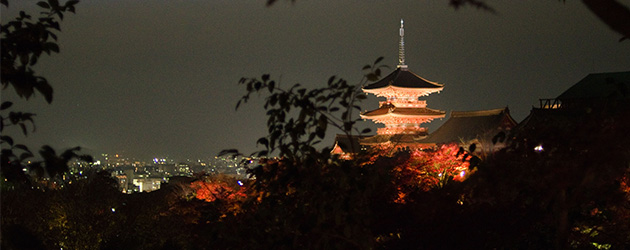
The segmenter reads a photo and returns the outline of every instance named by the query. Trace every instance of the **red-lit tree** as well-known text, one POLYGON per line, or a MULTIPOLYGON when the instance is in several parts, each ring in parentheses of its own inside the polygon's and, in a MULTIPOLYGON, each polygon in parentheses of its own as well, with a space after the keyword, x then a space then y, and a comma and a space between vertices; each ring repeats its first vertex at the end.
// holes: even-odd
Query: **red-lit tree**
POLYGON ((245 181, 240 180, 224 175, 212 175, 208 176, 201 176, 198 180, 194 181, 190 184, 193 191, 193 194, 196 199, 213 203, 214 211, 213 213, 220 217, 224 217, 228 214, 238 214, 241 210, 241 205, 247 197, 247 190, 245 181))
POLYGON ((404 203, 405 198, 410 192, 427 191, 437 188, 444 188, 449 182, 454 181, 461 182, 474 171, 475 166, 471 167, 471 159, 476 156, 473 156, 455 143, 438 146, 434 148, 422 149, 399 148, 395 146, 385 145, 373 147, 368 154, 367 161, 363 162, 364 165, 374 165, 380 158, 390 158, 395 159, 395 163, 389 166, 392 175, 394 179, 393 184, 399 192, 395 202, 404 203))
POLYGON ((191 183, 191 187, 194 189, 196 198, 204 201, 211 202, 217 200, 227 200, 232 201, 237 200, 246 196, 244 187, 234 183, 229 183, 225 180, 207 178, 202 180, 198 180, 191 183), (238 186, 235 189, 234 185, 238 186))

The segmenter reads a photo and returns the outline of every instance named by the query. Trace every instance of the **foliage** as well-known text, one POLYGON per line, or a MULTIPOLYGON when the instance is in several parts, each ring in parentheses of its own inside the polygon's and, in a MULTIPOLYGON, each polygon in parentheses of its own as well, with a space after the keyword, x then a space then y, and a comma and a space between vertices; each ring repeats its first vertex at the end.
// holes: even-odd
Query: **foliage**
MULTIPOLYGON (((328 79, 326 87, 319 88, 308 91, 297 83, 288 89, 284 89, 279 86, 266 74, 259 79, 253 78, 242 78, 239 83, 245 85, 247 93, 238 101, 236 108, 250 99, 252 94, 267 94, 264 107, 269 117, 267 121, 268 135, 259 139, 257 142, 266 148, 255 153, 259 157, 268 156, 273 153, 277 152, 279 157, 284 157, 296 161, 303 161, 310 157, 325 159, 330 149, 326 148, 322 150, 323 156, 315 146, 325 137, 326 130, 331 126, 338 129, 347 135, 370 133, 369 128, 359 131, 355 126, 359 118, 353 118, 353 111, 361 111, 357 103, 367 98, 361 89, 364 84, 379 78, 383 67, 376 65, 382 60, 381 56, 371 65, 367 65, 362 68, 368 71, 358 85, 349 85, 346 80, 333 76, 328 79)), ((221 154, 231 153, 236 154, 238 150, 224 150, 221 154)))
POLYGON ((90 172, 87 179, 83 178, 74 179, 62 189, 51 189, 43 188, 3 190, 2 197, 2 249, 24 249, 31 245, 42 246, 35 248, 42 249, 62 248, 69 249, 93 249, 93 246, 98 246, 116 233, 119 219, 111 209, 119 206, 118 199, 122 194, 118 191, 116 182, 112 180, 107 172, 90 172))
MULTIPOLYGON (((629 152, 621 146, 628 137, 623 128, 629 126, 627 110, 616 113, 591 113, 587 115, 573 114, 574 120, 559 124, 548 123, 531 131, 518 131, 510 136, 510 144, 500 152, 486 157, 483 163, 474 154, 474 145, 467 151, 455 145, 444 145, 434 150, 416 150, 392 148, 378 148, 356 155, 353 160, 344 160, 329 154, 330 148, 318 152, 312 145, 317 142, 307 138, 321 134, 314 122, 319 116, 314 112, 305 113, 312 118, 299 119, 301 126, 287 126, 284 117, 292 109, 297 114, 305 107, 314 111, 311 99, 296 100, 274 107, 273 94, 270 90, 265 108, 271 109, 268 124, 270 134, 286 135, 281 139, 266 136, 258 141, 269 150, 262 152, 262 157, 279 148, 279 157, 264 160, 250 172, 254 177, 249 196, 243 205, 246 212, 225 220, 250 224, 262 232, 245 241, 241 238, 228 238, 227 245, 240 244, 270 248, 412 248, 420 245, 429 249, 479 249, 519 247, 525 249, 555 248, 562 249, 567 247, 590 248, 626 247, 628 237, 629 199, 620 191, 625 190, 623 175, 628 169, 629 152), (535 151, 532 143, 544 141, 545 152, 535 151), (454 235, 459 240, 449 241, 454 235)), ((245 81, 248 93, 244 100, 252 93, 273 85, 266 75, 262 80, 245 81)), ((328 92, 310 90, 316 94, 328 92)), ((230 232, 242 232, 240 228, 230 232)))
POLYGON ((618 248, 627 248, 630 221, 628 216, 630 200, 621 193, 623 186, 623 176, 627 174, 630 155, 630 151, 620 146, 628 142, 626 127, 630 124, 628 108, 606 108, 598 110, 589 109, 557 112, 568 112, 566 119, 560 119, 555 121, 547 120, 526 130, 516 131, 514 140, 509 148, 497 154, 481 168, 479 172, 467 181, 466 200, 473 211, 490 206, 501 209, 504 213, 511 212, 520 216, 514 223, 523 230, 517 236, 521 244, 526 242, 532 248, 542 245, 554 246, 559 249, 570 247, 589 248, 594 244, 609 244, 618 248), (535 145, 544 145, 544 151, 534 151, 535 145))
MULTIPOLYGON (((36 3, 42 10, 36 19, 22 10, 14 20, 0 26, 1 50, 2 57, 1 68, 1 81, 3 90, 10 86, 15 90, 18 96, 27 100, 37 92, 41 94, 49 104, 53 101, 53 88, 44 77, 37 75, 33 69, 43 52, 49 55, 59 52, 56 32, 60 31, 60 22, 64 17, 64 13, 69 12, 74 13, 77 1, 71 0, 61 4, 56 0, 50 0, 36 3)), ((36 115, 28 112, 10 111, 13 106, 12 102, 4 101, 0 106, 0 111, 9 113, 0 115, 0 144, 2 148, 2 154, 0 158, 2 178, 13 184, 30 186, 30 179, 24 169, 32 172, 38 177, 45 177, 54 179, 64 172, 68 170, 67 162, 73 159, 92 161, 91 157, 77 154, 79 147, 68 149, 59 155, 49 146, 43 146, 39 151, 39 155, 44 160, 32 162, 28 161, 35 156, 30 149, 23 144, 15 143, 12 137, 6 135, 6 128, 18 126, 23 134, 27 136, 30 125, 35 130, 33 117, 36 115)), ((9 5, 7 0, 1 2, 7 9, 9 5)), ((3 182, 3 186, 7 186, 8 182, 3 182)))
POLYGON ((627 24, 630 23, 630 8, 626 6, 618 1, 614 0, 585 0, 581 1, 586 5, 586 7, 611 29, 618 33, 622 35, 621 41, 625 40, 630 38, 630 25, 627 24))
MULTIPOLYGON (((475 249, 607 249, 626 249, 630 238, 630 191, 628 187, 630 151, 623 147, 629 138, 625 130, 630 124, 628 108, 617 112, 597 112, 592 110, 555 123, 546 121, 532 130, 517 129, 510 136, 509 146, 479 162, 475 157, 474 147, 465 150, 455 145, 444 145, 432 150, 415 150, 383 147, 357 153, 351 161, 330 154, 330 149, 317 150, 309 136, 318 133, 317 126, 306 117, 302 122, 308 129, 300 136, 276 139, 276 147, 264 146, 268 152, 278 152, 278 157, 263 157, 250 172, 253 178, 243 182, 243 189, 234 178, 217 175, 200 176, 163 185, 162 189, 149 193, 123 195, 116 190, 113 180, 107 174, 74 180, 62 189, 3 190, 2 204, 18 204, 2 207, 3 240, 3 249, 32 248, 169 249, 372 249, 376 248, 475 249), (287 143, 312 150, 294 153, 292 146, 287 143), (533 149, 542 142, 544 151, 533 149), (463 170, 467 172, 462 179, 458 179, 463 170), (88 235, 81 235, 84 231, 96 232, 88 235)), ((297 96, 288 97, 286 106, 266 106, 298 121, 301 107, 317 107, 317 96, 301 99, 297 96), (303 102, 302 106, 288 105, 299 101, 303 102)), ((272 119, 269 127, 276 125, 284 122, 272 119)), ((347 110, 354 106, 337 104, 347 110)))
MULTIPOLYGON (((106 173, 93 173, 90 179, 84 180, 68 179, 68 184, 63 189, 59 189, 63 174, 68 170, 68 163, 72 160, 92 161, 90 156, 78 154, 79 147, 68 149, 59 154, 51 147, 46 145, 39 150, 40 159, 33 161, 34 155, 28 147, 14 141, 12 137, 7 135, 7 128, 18 127, 25 136, 35 129, 33 113, 11 110, 15 107, 12 102, 4 101, 0 104, 0 134, 1 156, 0 154, 2 197, 2 249, 44 249, 53 248, 90 249, 109 237, 114 220, 110 215, 112 197, 119 194, 106 173), (38 178, 31 180, 31 174, 38 178)), ((60 52, 57 42, 57 34, 60 30, 60 22, 66 12, 74 13, 77 1, 71 0, 61 4, 56 0, 50 0, 36 3, 42 10, 36 19, 22 10, 14 20, 0 24, 1 80, 3 91, 11 86, 19 97, 27 100, 36 93, 40 93, 49 104, 53 99, 53 88, 45 78, 35 73, 34 67, 44 52, 49 55, 60 52)), ((6 0, 1 0, 1 4, 8 8, 10 3, 6 0)))
MULTIPOLYGON (((62 20, 66 11, 75 13, 75 5, 79 2, 74 0, 67 1, 64 5, 60 5, 57 0, 50 0, 47 2, 42 1, 37 3, 43 10, 34 23, 32 17, 22 10, 15 20, 2 25, 0 32, 2 40, 1 46, 2 54, 2 87, 5 88, 9 85, 13 87, 18 95, 26 99, 30 98, 36 90, 43 95, 48 103, 52 102, 53 94, 53 90, 44 77, 36 75, 32 67, 38 62, 40 56, 44 53, 49 55, 52 53, 59 53, 59 48, 55 31, 60 31, 60 25, 58 19, 62 20)), ((8 1, 5 0, 1 3, 8 7, 8 1)))
MULTIPOLYGON (((433 150, 399 150, 392 148, 375 148, 371 151, 354 150, 354 159, 347 160, 331 154, 329 147, 316 148, 332 127, 351 137, 369 132, 356 130, 358 102, 365 98, 360 86, 381 76, 380 58, 365 67, 366 75, 356 86, 332 76, 324 87, 311 90, 295 85, 287 89, 279 86, 269 75, 239 81, 247 91, 236 107, 255 95, 263 95, 268 116, 268 135, 256 141, 265 148, 255 154, 264 158, 250 172, 253 178, 240 188, 233 179, 222 176, 203 176, 179 184, 171 183, 152 193, 124 195, 117 191, 116 182, 105 172, 88 174, 88 178, 73 178, 62 188, 51 188, 72 159, 90 159, 77 153, 77 147, 58 154, 50 147, 44 146, 39 152, 43 160, 27 164, 34 154, 25 146, 14 142, 11 137, 2 135, 2 249, 234 249, 372 249, 376 248, 477 249, 566 249, 619 249, 630 248, 630 192, 627 181, 630 177, 627 127, 630 123, 627 107, 619 112, 589 112, 565 123, 547 123, 533 130, 515 131, 510 146, 479 163, 472 147, 467 151, 454 145, 445 145, 433 150), (23 171, 25 167, 49 180, 32 182, 23 171), (544 152, 534 151, 533 147, 543 142, 544 152), (5 180, 26 185, 7 185, 5 180)), ((11 86, 25 100, 38 91, 48 102, 52 102, 52 90, 44 78, 35 74, 33 68, 42 53, 58 53, 55 32, 65 11, 74 12, 75 0, 61 5, 55 0, 37 3, 45 10, 36 22, 23 12, 14 22, 2 26, 2 83, 4 88, 11 86)), ((15 125, 25 134, 33 127, 33 113, 10 111, 13 103, 3 102, 0 131, 15 125)), ((474 4, 482 1, 450 1, 459 4, 474 4)), ((238 154, 237 150, 227 150, 222 153, 238 154)))
POLYGON ((233 178, 222 177, 214 176, 205 176, 191 183, 191 186, 194 191, 195 198, 209 202, 217 200, 227 200, 234 201, 245 197, 246 188, 241 184, 238 183, 243 183, 242 181, 238 181, 233 178))
POLYGON ((395 185, 397 185, 399 190, 399 202, 404 202, 404 197, 411 192, 415 192, 419 190, 426 191, 436 188, 444 188, 450 181, 463 181, 470 173, 473 169, 470 162, 472 156, 466 152, 456 144, 450 144, 431 149, 412 149, 397 153, 394 157, 401 159, 407 159, 401 161, 393 167, 393 173, 396 179, 395 185))
MULTIPOLYGON (((227 218, 225 222, 236 220, 259 229, 249 233, 251 238, 247 241, 236 239, 225 243, 243 245, 247 248, 304 248, 311 249, 334 248, 370 248, 374 242, 369 229, 373 222, 370 218, 376 214, 373 199, 384 200, 384 185, 377 184, 387 180, 374 173, 384 170, 379 168, 359 167, 352 161, 346 161, 330 154, 331 148, 327 146, 320 150, 315 147, 325 136, 328 128, 333 127, 350 136, 370 132, 356 129, 357 118, 353 118, 353 112, 361 109, 357 103, 367 97, 361 91, 361 86, 380 77, 382 66, 377 65, 383 58, 378 58, 373 64, 365 66, 366 74, 358 85, 350 85, 345 80, 335 77, 330 77, 325 87, 308 90, 297 84, 288 89, 280 88, 267 74, 258 79, 243 79, 239 82, 245 85, 247 93, 237 104, 237 108, 253 94, 266 94, 265 108, 269 117, 267 124, 269 135, 258 140, 264 149, 254 154, 263 158, 257 167, 250 169, 253 179, 249 190, 249 194, 242 207, 246 211, 239 216, 227 218), (268 158, 272 154, 277 154, 277 158, 268 158)), ((236 150, 228 150, 221 153, 236 153, 236 150)))

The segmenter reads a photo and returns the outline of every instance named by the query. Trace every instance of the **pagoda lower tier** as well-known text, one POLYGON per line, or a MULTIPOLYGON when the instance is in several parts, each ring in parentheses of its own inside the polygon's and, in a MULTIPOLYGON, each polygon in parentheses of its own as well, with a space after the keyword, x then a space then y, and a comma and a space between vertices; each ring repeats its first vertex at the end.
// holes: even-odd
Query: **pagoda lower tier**
POLYGON ((426 108, 426 104, 423 100, 417 102, 402 104, 398 104, 400 107, 390 102, 381 103, 381 105, 378 109, 366 112, 360 115, 364 119, 371 119, 377 123, 381 123, 386 126, 377 130, 378 135, 412 134, 418 136, 424 136, 428 134, 427 128, 421 126, 421 124, 430 122, 434 119, 445 117, 445 112, 437 110, 426 108))

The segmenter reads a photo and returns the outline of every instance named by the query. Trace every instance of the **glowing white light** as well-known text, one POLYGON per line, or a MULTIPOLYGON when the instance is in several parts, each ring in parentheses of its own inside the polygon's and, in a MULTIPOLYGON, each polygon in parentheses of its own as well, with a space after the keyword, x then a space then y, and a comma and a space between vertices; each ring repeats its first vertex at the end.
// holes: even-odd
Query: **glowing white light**
POLYGON ((465 171, 461 171, 460 176, 460 177, 464 177, 465 173, 465 171))
POLYGON ((243 186, 243 182, 239 180, 238 182, 237 180, 237 182, 239 186, 243 186))
POLYGON ((544 151, 544 149, 542 145, 539 145, 535 147, 534 150, 538 152, 540 152, 544 151))
POLYGON ((111 208, 111 210, 114 214, 116 212, 115 208, 111 208))
POLYGON ((439 173, 438 176, 441 177, 442 175, 442 173, 439 173))

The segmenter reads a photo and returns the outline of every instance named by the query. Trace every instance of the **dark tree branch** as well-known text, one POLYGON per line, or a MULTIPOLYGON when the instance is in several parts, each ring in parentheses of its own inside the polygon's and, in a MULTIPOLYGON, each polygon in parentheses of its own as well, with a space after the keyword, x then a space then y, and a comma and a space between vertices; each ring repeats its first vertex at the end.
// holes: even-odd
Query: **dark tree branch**
POLYGON ((622 4, 615 0, 581 0, 589 9, 593 13, 603 22, 610 28, 623 36, 620 41, 626 39, 630 38, 630 9, 622 4))

